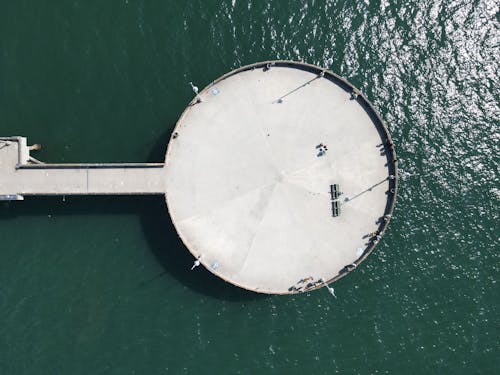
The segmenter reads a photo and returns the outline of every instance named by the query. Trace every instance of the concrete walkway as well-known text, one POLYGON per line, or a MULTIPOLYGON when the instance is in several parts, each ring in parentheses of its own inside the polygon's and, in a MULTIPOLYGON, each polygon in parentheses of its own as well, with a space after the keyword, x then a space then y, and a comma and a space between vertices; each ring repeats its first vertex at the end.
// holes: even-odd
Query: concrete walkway
POLYGON ((216 275, 231 283, 257 292, 285 294, 302 292, 323 286, 338 279, 357 267, 370 253, 383 236, 391 217, 397 192, 397 160, 392 141, 386 127, 366 97, 341 77, 315 66, 299 63, 279 61, 260 63, 238 69, 222 77, 200 92, 182 114, 171 137, 164 164, 46 164, 32 158, 24 137, 0 138, 0 200, 16 200, 28 195, 56 195, 165 194, 170 215, 181 239, 196 259, 195 266, 201 264, 216 275))
POLYGON ((24 137, 0 138, 0 199, 5 200, 21 199, 26 195, 121 195, 144 194, 165 194, 164 184, 165 174, 164 164, 40 164, 30 156, 30 152, 24 137))

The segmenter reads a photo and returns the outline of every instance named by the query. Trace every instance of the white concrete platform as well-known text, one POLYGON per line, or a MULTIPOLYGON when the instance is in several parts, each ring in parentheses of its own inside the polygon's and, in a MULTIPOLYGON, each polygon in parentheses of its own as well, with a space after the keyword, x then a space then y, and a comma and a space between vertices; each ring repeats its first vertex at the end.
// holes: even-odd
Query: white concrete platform
POLYGON ((0 200, 22 200, 25 195, 58 195, 165 194, 172 221, 187 248, 210 271, 227 281, 253 291, 279 294, 296 293, 320 287, 347 274, 368 256, 385 231, 392 212, 397 192, 397 162, 392 141, 383 122, 367 99, 346 81, 332 73, 317 67, 300 63, 278 61, 261 63, 238 69, 222 77, 200 92, 180 118, 170 140, 164 164, 46 164, 32 158, 24 137, 0 137, 0 200), (331 187, 338 184, 343 195, 332 197, 331 187), (340 216, 333 215, 332 204, 340 206, 340 216))
POLYGON ((110 195, 165 194, 164 178, 165 172, 164 164, 34 164, 24 137, 11 137, 9 138, 0 138, 0 200, 16 200, 23 196, 32 195, 110 195))
POLYGON ((250 69, 244 68, 225 76, 200 92, 201 103, 192 102, 182 115, 175 129, 167 151, 165 180, 167 204, 174 224, 185 245, 211 272, 238 286, 262 293, 294 293, 320 286, 341 276, 349 265, 366 255, 375 243, 368 235, 381 229, 380 219, 392 209, 389 174, 394 161, 384 153, 385 127, 374 120, 360 103, 365 97, 352 98, 335 76, 327 72, 323 77, 319 68, 299 64, 277 63, 268 69, 258 65, 250 69), (339 184, 342 194, 339 199, 341 215, 332 217, 331 184, 339 184), (319 144, 327 145, 328 150, 320 157, 319 144))

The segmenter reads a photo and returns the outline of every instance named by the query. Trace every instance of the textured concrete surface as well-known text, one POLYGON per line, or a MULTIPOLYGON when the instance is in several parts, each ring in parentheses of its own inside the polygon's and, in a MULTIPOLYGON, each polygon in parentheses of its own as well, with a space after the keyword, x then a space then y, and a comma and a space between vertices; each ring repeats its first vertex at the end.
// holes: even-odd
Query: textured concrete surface
POLYGON ((379 145, 383 142, 373 121, 356 99, 352 100, 350 93, 331 80, 311 72, 290 67, 273 66, 268 70, 260 68, 231 75, 200 92, 201 103, 194 102, 188 107, 179 121, 169 144, 166 159, 166 198, 174 224, 187 247, 212 272, 228 281, 245 288, 265 293, 287 293, 300 291, 335 277, 363 254, 369 243, 368 235, 379 228, 379 220, 385 213, 389 190, 387 159, 379 145), (330 184, 339 184, 343 193, 340 197, 341 215, 332 218, 330 184), (324 155, 319 155, 319 144, 326 145, 328 149, 324 155))
POLYGON ((0 138, 0 199, 19 199, 19 195, 140 194, 165 194, 173 222, 182 240, 194 256, 213 273, 234 284, 255 291, 269 293, 296 293, 318 287, 341 276, 369 254, 387 225, 382 216, 391 214, 397 189, 396 181, 388 178, 390 174, 397 175, 394 150, 388 133, 364 96, 351 95, 353 88, 340 78, 305 64, 288 63, 265 68, 241 69, 223 77, 202 91, 185 110, 172 135, 164 164, 88 164, 68 165, 38 164, 32 159, 24 137, 0 138), (330 187, 338 183, 342 192, 337 202, 340 206, 341 215, 333 217, 330 187))
POLYGON ((18 194, 23 195, 96 195, 120 194, 124 195, 133 194, 165 194, 164 181, 165 169, 162 164, 104 164, 100 165, 92 164, 64 165, 44 164, 34 165, 30 163, 30 154, 26 144, 26 139, 22 137, 0 139, 0 195, 18 194))

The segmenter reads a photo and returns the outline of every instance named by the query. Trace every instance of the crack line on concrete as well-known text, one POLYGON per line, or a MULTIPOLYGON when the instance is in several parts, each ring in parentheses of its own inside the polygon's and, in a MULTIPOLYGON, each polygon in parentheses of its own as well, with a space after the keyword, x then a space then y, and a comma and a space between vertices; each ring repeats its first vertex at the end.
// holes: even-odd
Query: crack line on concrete
POLYGON ((268 210, 267 209, 269 206, 271 202, 275 192, 276 188, 279 184, 275 183, 271 191, 270 192, 264 207, 263 207, 262 211, 263 215, 260 218, 255 230, 253 234, 244 259, 238 271, 238 274, 244 267, 245 266, 252 249, 254 244, 255 239, 263 221, 264 221, 265 218, 268 210))
POLYGON ((264 189, 268 187, 276 184, 276 181, 265 184, 261 186, 254 188, 243 193, 230 199, 220 203, 218 206, 202 213, 193 215, 178 221, 181 224, 194 220, 208 216, 212 215, 213 213, 225 208, 230 205, 235 201, 255 192, 257 190, 264 189))

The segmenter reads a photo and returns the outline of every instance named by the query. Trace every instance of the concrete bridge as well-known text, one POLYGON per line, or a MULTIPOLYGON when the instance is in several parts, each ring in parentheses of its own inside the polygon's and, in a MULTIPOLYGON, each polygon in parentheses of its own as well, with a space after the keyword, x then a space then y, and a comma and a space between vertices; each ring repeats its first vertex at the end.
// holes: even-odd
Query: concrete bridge
POLYGON ((22 200, 24 196, 43 195, 106 195, 165 194, 165 169, 163 163, 131 163, 109 164, 50 164, 41 162, 30 155, 30 150, 25 137, 0 137, 0 200, 22 200))
POLYGON ((180 238, 196 259, 194 266, 202 265, 219 277, 233 284, 256 292, 282 294, 299 293, 323 286, 342 277, 357 267, 373 250, 382 237, 391 218, 397 191, 397 159, 390 135, 383 121, 365 96, 347 81, 333 73, 312 65, 285 61, 269 61, 243 67, 224 75, 199 92, 182 114, 170 138, 164 164, 47 164, 34 159, 24 137, 0 138, 0 200, 20 200, 29 195, 60 195, 165 194, 169 214, 180 238))

